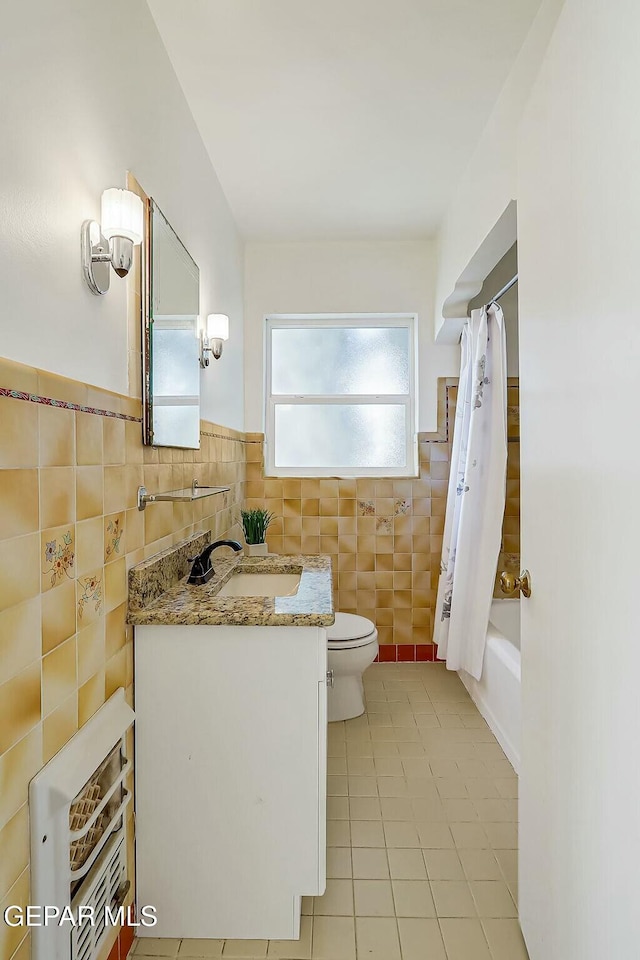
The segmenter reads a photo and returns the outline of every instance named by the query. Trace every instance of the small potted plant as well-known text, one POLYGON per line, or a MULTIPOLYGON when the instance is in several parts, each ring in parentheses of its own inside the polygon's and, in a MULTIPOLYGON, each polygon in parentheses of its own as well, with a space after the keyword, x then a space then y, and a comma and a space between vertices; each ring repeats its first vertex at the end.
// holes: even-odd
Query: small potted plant
POLYGON ((241 511, 241 516, 245 539, 248 549, 249 555, 256 556, 263 556, 267 554, 268 550, 266 542, 266 532, 268 527, 275 518, 271 512, 263 508, 253 508, 253 509, 241 511))

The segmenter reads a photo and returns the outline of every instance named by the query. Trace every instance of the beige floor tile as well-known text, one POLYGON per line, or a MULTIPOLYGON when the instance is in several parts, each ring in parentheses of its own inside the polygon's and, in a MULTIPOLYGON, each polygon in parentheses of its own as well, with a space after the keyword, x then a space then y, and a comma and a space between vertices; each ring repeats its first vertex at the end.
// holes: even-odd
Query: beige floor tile
POLYGON ((409 795, 407 782, 403 775, 399 777, 379 777, 377 782, 379 794, 381 798, 405 797, 409 795))
POLYGON ((478 916, 485 918, 517 918, 517 910, 506 883, 500 880, 474 880, 469 883, 476 905, 478 916))
POLYGON ((479 823, 449 823, 455 844, 459 849, 482 849, 489 848, 491 844, 483 826, 479 823))
POLYGON ((348 793, 350 797, 378 797, 378 782, 375 776, 371 777, 363 776, 348 776, 348 793))
POLYGON ((415 822, 409 821, 384 821, 384 834, 387 848, 420 848, 420 840, 415 822))
POLYGON ((513 823, 486 823, 482 824, 491 845, 494 849, 509 849, 516 850, 518 845, 517 824, 513 823))
POLYGON ((327 819, 349 820, 349 801, 347 797, 327 797, 327 819))
POLYGON ((351 740, 346 742, 346 753, 347 759, 354 758, 370 758, 374 756, 373 747, 372 742, 361 740, 351 740))
POLYGON ((497 860, 492 850, 464 850, 460 849, 459 854, 464 870, 466 876, 468 880, 486 881, 501 880, 502 876, 497 860))
POLYGON ((201 958, 221 957, 224 944, 224 940, 200 939, 183 939, 178 950, 178 958, 189 960, 201 960, 201 958))
POLYGON ((430 777, 407 777, 407 793, 409 797, 416 798, 427 799, 431 801, 439 801, 440 797, 438 793, 434 779, 430 777))
POLYGON ((376 775, 375 761, 371 758, 352 758, 347 760, 347 770, 349 777, 370 777, 376 775))
POLYGON ((427 874, 430 880, 463 880, 465 877, 461 863, 458 854, 455 850, 429 849, 424 849, 423 854, 427 870, 427 874))
POLYGON ((446 960, 446 954, 438 921, 434 919, 404 918, 398 920, 398 924, 401 946, 402 960, 446 960))
POLYGON ((393 879, 416 880, 427 880, 426 868, 421 849, 390 849, 387 851, 388 855, 390 875, 393 879))
POLYGON ((445 799, 442 802, 446 817, 449 822, 476 822, 480 818, 476 807, 470 799, 445 799))
POLYGON ((397 755, 404 759, 414 759, 425 758, 427 755, 424 745, 420 742, 401 742, 396 745, 397 755))
POLYGON ((405 773, 403 761, 398 757, 379 757, 374 759, 375 774, 379 777, 387 777, 404 776, 405 773))
POLYGON ((491 960, 489 949, 479 920, 471 919, 441 919, 440 927, 445 945, 448 960, 491 960))
POLYGON ((145 937, 137 939, 134 943, 133 950, 134 955, 140 955, 148 957, 176 957, 181 943, 180 939, 158 938, 149 938, 145 937))
POLYGON ((387 880, 354 880, 354 889, 355 913, 357 917, 363 916, 376 917, 396 917, 391 882, 387 880))
POLYGON ((348 797, 347 776, 327 776, 327 797, 348 797))
POLYGON ((312 944, 312 960, 355 960, 356 955, 355 946, 355 923, 353 917, 314 917, 312 944))
POLYGON ((415 759, 408 758, 400 761, 404 774, 408 778, 427 778, 432 777, 432 771, 428 760, 419 758, 415 759))
POLYGON ((510 801, 499 798, 487 798, 483 799, 474 799, 473 803, 478 813, 479 818, 484 822, 507 822, 512 820, 512 812, 510 806, 510 801))
POLYGON ((312 916, 313 912, 313 903, 315 898, 311 897, 302 897, 301 916, 312 916))
POLYGON ((356 920, 357 960, 401 960, 400 947, 396 920, 389 918, 358 918, 356 920))
POLYGON ((350 825, 348 820, 327 820, 327 847, 349 847, 351 843, 350 834, 350 825))
POLYGON ((471 891, 466 881, 431 881, 431 888, 438 917, 451 918, 475 917, 477 915, 471 891))
POLYGON ((516 774, 508 760, 504 758, 497 760, 490 760, 484 761, 487 772, 487 775, 496 778, 516 778, 516 774))
POLYGON ((226 940, 223 949, 223 958, 233 957, 245 960, 258 960, 267 956, 268 940, 234 940, 226 940))
POLYGON ((328 757, 327 764, 327 772, 328 776, 340 776, 347 775, 347 762, 346 757, 328 757))
POLYGON ((267 958, 277 958, 277 960, 307 960, 311 957, 312 941, 312 919, 309 917, 302 917, 300 933, 300 939, 297 941, 285 940, 273 940, 269 941, 267 953, 267 958))
POLYGON ((383 822, 380 820, 351 820, 351 842, 353 847, 376 847, 380 848, 385 846, 385 834, 383 828, 383 822))
POLYGON ((455 844, 449 825, 443 822, 420 822, 416 823, 421 847, 426 849, 430 848, 439 849, 453 848, 455 844))
POLYGON ((491 951, 493 960, 529 960, 529 958, 518 921, 514 919, 486 919, 481 922, 491 951))
POLYGON ((382 816, 380 802, 378 798, 374 797, 354 797, 348 799, 348 808, 350 812, 350 820, 380 820, 382 816))
POLYGON ((395 797, 391 798, 385 797, 381 797, 380 802, 383 820, 406 821, 411 821, 415 818, 411 800, 405 797, 395 797))
POLYGON ((417 881, 393 880, 392 885, 397 917, 431 918, 436 917, 436 913, 430 886, 428 881, 417 881))
POLYGON ((469 795, 467 789, 464 779, 461 777, 452 777, 448 778, 436 778, 435 783, 439 796, 443 799, 467 799, 469 795))
POLYGON ((347 879, 352 878, 351 850, 346 847, 331 847, 327 849, 327 879, 347 879))
POLYGON ((517 850, 510 850, 495 850, 494 853, 504 877, 507 881, 513 880, 517 881, 518 877, 518 854, 517 850))
POLYGON ((352 848, 353 873, 354 879, 388 879, 390 875, 387 857, 387 853, 386 849, 352 848))
POLYGON ((469 796, 472 800, 489 799, 495 799, 500 797, 496 782, 492 779, 484 777, 480 777, 465 780, 466 788, 469 796))
POLYGON ((353 885, 351 879, 327 879, 326 890, 323 896, 314 899, 314 916, 353 916, 354 909, 353 894, 353 885))
POLYGON ((373 748, 371 756, 375 759, 398 759, 400 756, 398 745, 394 742, 379 742, 373 744, 373 748))
MULTIPOLYGON (((435 758, 428 761, 432 774, 436 778, 455 778, 463 774, 455 760, 443 758, 435 758)), ((469 762, 476 762, 474 761, 466 761, 469 762)))
POLYGON ((444 822, 448 820, 442 801, 438 798, 412 798, 411 803, 414 819, 421 821, 432 822, 444 822))

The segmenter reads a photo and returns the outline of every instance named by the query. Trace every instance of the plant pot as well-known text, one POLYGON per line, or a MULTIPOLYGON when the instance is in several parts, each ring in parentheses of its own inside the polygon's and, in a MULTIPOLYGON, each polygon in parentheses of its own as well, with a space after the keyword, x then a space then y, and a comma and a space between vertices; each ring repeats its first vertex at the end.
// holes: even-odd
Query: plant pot
POLYGON ((268 552, 268 545, 264 542, 263 543, 253 544, 247 544, 247 552, 249 556, 266 556, 268 552))

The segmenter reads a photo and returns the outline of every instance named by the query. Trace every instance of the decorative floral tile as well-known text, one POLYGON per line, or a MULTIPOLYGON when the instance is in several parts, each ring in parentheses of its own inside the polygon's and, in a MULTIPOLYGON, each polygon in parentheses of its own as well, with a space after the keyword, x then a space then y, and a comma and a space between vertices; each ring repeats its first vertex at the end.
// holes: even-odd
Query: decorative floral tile
POLYGON ((376 532, 379 534, 393 534, 393 517, 377 517, 376 520, 376 532))
POLYGON ((409 514, 411 505, 410 501, 405 499, 396 499, 394 503, 394 512, 395 516, 403 516, 409 514))
POLYGON ((375 516, 375 504, 374 500, 358 500, 357 511, 359 516, 375 516))
POLYGON ((104 521, 104 560, 105 564, 124 555, 124 542, 123 538, 125 521, 125 516, 124 512, 119 512, 106 517, 104 521))
POLYGON ((103 573, 101 569, 90 574, 77 578, 77 602, 78 624, 86 625, 97 619, 102 612, 103 604, 103 573))
POLYGON ((42 532, 41 537, 42 561, 42 589, 47 590, 56 586, 68 579, 74 579, 75 547, 74 527, 53 528, 42 532))

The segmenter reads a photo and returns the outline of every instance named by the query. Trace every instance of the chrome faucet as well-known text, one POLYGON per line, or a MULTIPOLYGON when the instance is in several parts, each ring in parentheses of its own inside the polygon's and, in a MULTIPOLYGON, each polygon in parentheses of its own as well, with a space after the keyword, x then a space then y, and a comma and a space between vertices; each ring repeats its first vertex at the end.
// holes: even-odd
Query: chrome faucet
POLYGON ((223 546, 231 547, 236 552, 242 552, 243 548, 241 544, 237 541, 231 540, 220 540, 208 545, 196 558, 188 558, 193 565, 187 582, 190 584, 201 585, 206 583, 214 576, 214 570, 211 563, 211 553, 217 548, 223 546))

